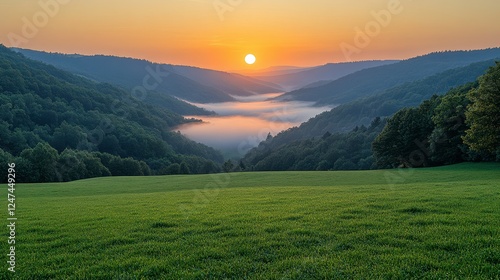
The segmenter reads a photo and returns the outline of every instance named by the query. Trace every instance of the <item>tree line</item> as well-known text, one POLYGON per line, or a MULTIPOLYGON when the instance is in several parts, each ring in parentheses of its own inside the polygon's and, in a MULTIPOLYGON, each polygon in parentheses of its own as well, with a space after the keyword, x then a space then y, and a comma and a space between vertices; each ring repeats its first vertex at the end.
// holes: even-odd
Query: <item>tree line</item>
POLYGON ((275 148, 271 144, 274 138, 269 135, 266 141, 260 143, 258 147, 249 151, 240 164, 245 166, 246 170, 264 171, 277 170, 346 170, 369 169, 373 168, 375 162, 371 148, 371 144, 384 127, 385 123, 381 118, 375 118, 368 127, 362 125, 353 129, 348 133, 333 133, 327 132, 322 136, 292 142, 275 148))

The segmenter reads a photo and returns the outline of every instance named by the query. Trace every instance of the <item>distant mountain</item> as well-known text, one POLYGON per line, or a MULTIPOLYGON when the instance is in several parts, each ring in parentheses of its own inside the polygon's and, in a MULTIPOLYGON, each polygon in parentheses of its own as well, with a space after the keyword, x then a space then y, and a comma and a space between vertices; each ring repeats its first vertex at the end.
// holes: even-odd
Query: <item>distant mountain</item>
POLYGON ((407 82, 416 81, 435 74, 454 68, 466 66, 472 63, 493 59, 500 57, 500 47, 491 49, 470 51, 453 51, 439 52, 417 57, 392 64, 365 69, 343 77, 324 85, 317 87, 301 89, 289 92, 277 98, 279 100, 293 100, 310 101, 315 102, 319 105, 336 105, 343 104, 364 97, 380 93, 387 89, 407 82))
MULTIPOLYGON (((410 158, 415 149, 425 151, 425 161, 421 164, 449 164, 463 161, 468 155, 467 149, 463 146, 461 137, 467 127, 464 122, 464 104, 462 99, 469 90, 478 86, 477 78, 485 74, 490 67, 496 65, 493 59, 446 71, 416 82, 410 82, 390 89, 381 94, 354 101, 318 115, 297 127, 286 130, 273 137, 269 137, 255 148, 249 151, 242 160, 244 166, 251 170, 341 170, 368 169, 376 167, 372 144, 375 139, 380 142, 376 150, 379 167, 399 166, 410 158), (421 111, 419 119, 404 119, 406 123, 394 125, 392 119, 387 120, 386 116, 401 115, 410 110, 421 111), (384 123, 393 127, 390 135, 387 131, 383 141, 376 137, 387 128, 384 123), (445 105, 439 108, 441 113, 435 115, 434 106, 446 99, 445 105), (435 144, 417 143, 415 139, 427 139, 435 144), (432 127, 436 128, 439 122, 440 129, 432 131, 432 127), (450 137, 443 141, 443 135, 450 137), (418 109, 408 109, 408 107, 418 107, 418 109), (437 123, 434 117, 438 117, 437 123), (435 126, 429 125, 435 122, 435 126)), ((481 157, 477 154, 469 154, 476 160, 481 157)))
POLYGON ((369 125, 372 120, 377 117, 387 117, 392 115, 402 108, 417 106, 423 101, 428 99, 434 94, 439 95, 444 94, 452 88, 474 81, 480 76, 484 74, 489 67, 495 65, 495 59, 482 62, 474 63, 468 66, 448 70, 415 82, 409 82, 386 90, 382 93, 356 100, 346 104, 341 105, 313 119, 304 127, 309 135, 321 135, 326 132, 337 132, 348 131, 356 126, 365 125, 369 125))
POLYGON ((173 66, 174 71, 179 74, 191 79, 203 85, 218 89, 227 94, 233 96, 248 96, 257 94, 283 92, 283 90, 279 85, 264 81, 259 80, 238 74, 224 72, 187 66, 173 66))
POLYGON ((280 92, 281 90, 268 83, 234 74, 198 68, 154 63, 144 60, 111 56, 97 55, 91 56, 51 53, 22 49, 14 49, 28 57, 83 76, 96 81, 109 83, 121 86, 129 90, 147 83, 147 92, 157 99, 156 93, 165 94, 196 103, 207 103, 233 101, 232 95, 241 95, 246 96, 252 94, 280 92))
POLYGON ((288 74, 294 73, 314 68, 317 66, 309 67, 285 66, 272 66, 267 68, 255 70, 243 70, 237 71, 237 73, 241 73, 248 76, 274 76, 288 74))
POLYGON ((308 84, 302 87, 303 88, 311 88, 325 85, 331 82, 331 80, 320 80, 322 81, 313 82, 315 83, 308 84))
POLYGON ((51 161, 50 165, 55 169, 58 164, 66 168, 60 172, 79 167, 71 175, 60 180, 66 180, 86 177, 85 172, 90 172, 94 164, 104 165, 109 171, 96 174, 129 175, 145 175, 151 172, 158 174, 176 173, 167 168, 173 164, 173 169, 183 164, 192 173, 202 173, 219 171, 218 166, 222 159, 222 155, 214 149, 192 141, 178 133, 170 131, 175 127, 194 120, 188 120, 178 114, 160 107, 146 104, 133 99, 130 92, 106 83, 97 83, 43 63, 29 59, 0 45, 0 161, 10 157, 21 157, 15 163, 23 166, 25 172, 23 180, 34 181, 40 180, 49 181, 55 179, 55 171, 51 169, 51 177, 46 179, 44 173, 37 173, 31 169, 31 165, 43 167, 36 160, 51 161), (79 154, 91 158, 92 165, 86 164, 79 154), (62 157, 59 163, 57 153, 61 153, 61 157, 68 156, 71 166, 62 157), (46 153, 37 158, 32 154, 38 152, 46 153))
POLYGON ((306 122, 302 123, 299 127, 294 127, 280 133, 267 143, 267 147, 276 148, 284 144, 313 137, 320 137, 326 133, 347 132, 358 126, 364 125, 367 126, 377 117, 387 117, 392 115, 402 108, 406 107, 417 106, 423 101, 435 94, 443 94, 452 88, 474 81, 480 76, 484 74, 487 69, 495 64, 495 60, 489 60, 472 64, 468 66, 451 69, 415 82, 409 82, 386 90, 378 94, 353 101, 339 106, 329 111, 320 114, 306 122))
POLYGON ((301 88, 305 86, 319 81, 326 80, 332 81, 352 73, 368 68, 396 63, 398 60, 388 60, 384 61, 367 61, 343 63, 331 63, 324 65, 310 68, 289 70, 287 71, 290 73, 272 74, 272 72, 251 75, 258 79, 278 84, 287 90, 292 90, 301 88))

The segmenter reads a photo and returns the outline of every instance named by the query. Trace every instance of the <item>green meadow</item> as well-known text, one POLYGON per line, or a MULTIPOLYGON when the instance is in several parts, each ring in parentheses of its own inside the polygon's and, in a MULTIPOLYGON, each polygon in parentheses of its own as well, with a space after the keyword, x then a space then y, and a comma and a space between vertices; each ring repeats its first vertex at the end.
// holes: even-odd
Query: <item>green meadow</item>
MULTIPOLYGON (((0 278, 5 279, 500 279, 500 164, 489 163, 469 164, 424 169, 328 172, 268 172, 146 177, 113 177, 90 179, 66 183, 20 184, 16 186, 16 273, 8 272, 8 228, 4 226, 1 246, 3 260, 0 278)), ((5 225, 7 216, 7 184, 0 191, 5 225)))

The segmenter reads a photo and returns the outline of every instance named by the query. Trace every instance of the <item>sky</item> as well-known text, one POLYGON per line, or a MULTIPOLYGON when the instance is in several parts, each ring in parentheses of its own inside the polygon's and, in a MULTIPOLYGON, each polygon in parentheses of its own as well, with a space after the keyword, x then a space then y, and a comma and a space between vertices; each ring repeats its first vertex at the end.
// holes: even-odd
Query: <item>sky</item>
POLYGON ((387 59, 403 59, 435 51, 450 50, 479 49, 500 46, 500 1, 495 0, 257 0, 34 0, 0 1, 0 43, 10 47, 17 47, 54 52, 88 54, 105 54, 145 59, 156 62, 195 66, 227 71, 261 69, 272 66, 312 66, 335 62, 387 59), (247 53, 252 53, 258 58, 255 64, 247 65, 243 59, 247 53))

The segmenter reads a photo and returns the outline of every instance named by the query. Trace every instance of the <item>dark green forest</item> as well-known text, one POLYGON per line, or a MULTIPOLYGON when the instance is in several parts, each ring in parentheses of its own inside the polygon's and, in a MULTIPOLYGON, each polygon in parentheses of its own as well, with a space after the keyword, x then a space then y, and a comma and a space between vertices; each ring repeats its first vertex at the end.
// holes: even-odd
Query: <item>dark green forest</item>
POLYGON ((403 166, 408 167, 420 167, 450 164, 466 161, 500 161, 500 63, 496 62, 496 66, 492 67, 475 83, 469 84, 452 90, 442 97, 435 96, 415 108, 407 108, 399 111, 388 120, 385 128, 373 143, 373 148, 377 167, 386 168, 403 166))
POLYGON ((374 158, 371 149, 371 144, 384 127, 385 123, 379 118, 375 118, 367 128, 363 125, 354 129, 348 133, 334 133, 326 132, 323 136, 297 141, 274 148, 271 145, 273 139, 270 135, 267 140, 260 143, 258 147, 250 150, 241 162, 251 170, 261 171, 280 170, 345 170, 368 169, 372 168, 374 164, 374 158))
POLYGON ((223 159, 220 153, 209 147, 194 142, 170 130, 175 126, 196 120, 187 120, 180 115, 164 108, 142 102, 128 92, 106 83, 96 83, 48 65, 30 60, 0 45, 0 162, 13 161, 22 167, 18 170, 30 170, 37 171, 20 176, 21 180, 33 182, 62 181, 106 175, 138 175, 218 172, 223 159))
MULTIPOLYGON (((400 110, 391 117, 382 120, 378 117, 374 119, 369 127, 361 126, 348 133, 335 133, 325 132, 322 137, 316 137, 283 143, 276 142, 276 137, 270 137, 248 153, 241 163, 249 170, 345 170, 404 167, 420 167, 444 165, 470 161, 500 161, 500 63, 497 63, 476 81, 453 89, 441 96, 434 95, 416 107, 408 107, 400 110)), ((432 77, 429 82, 435 81, 436 77, 432 77)))

